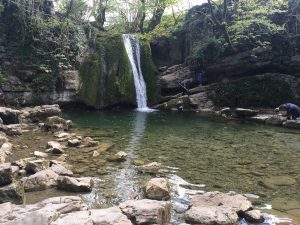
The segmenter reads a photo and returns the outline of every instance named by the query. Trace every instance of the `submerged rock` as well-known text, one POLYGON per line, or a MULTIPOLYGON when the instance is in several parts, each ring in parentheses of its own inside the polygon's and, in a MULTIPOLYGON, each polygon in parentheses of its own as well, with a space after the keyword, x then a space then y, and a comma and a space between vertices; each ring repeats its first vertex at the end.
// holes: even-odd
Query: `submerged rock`
POLYGON ((165 200, 169 198, 170 198, 170 189, 167 180, 163 178, 154 178, 150 180, 149 180, 145 186, 145 194, 147 198, 158 200, 165 200))
POLYGON ((130 200, 126 202, 120 204, 120 208, 125 215, 132 221, 137 225, 150 224, 164 225, 170 223, 170 210, 171 206, 169 202, 162 202, 154 200, 142 199, 144 200, 130 200))
POLYGON ((90 192, 92 189, 93 185, 93 181, 91 178, 87 177, 81 178, 77 178, 65 176, 59 176, 57 180, 58 184, 58 189, 59 189, 72 192, 90 192))
POLYGON ((270 189, 276 189, 276 186, 290 186, 295 184, 298 182, 295 179, 289 176, 277 176, 273 177, 267 178, 261 181, 259 181, 259 184, 264 187, 270 189))
POLYGON ((150 163, 145 165, 139 166, 136 168, 141 172, 150 173, 152 174, 165 172, 167 171, 165 165, 164 167, 161 163, 155 162, 150 163))
POLYGON ((112 156, 108 157, 108 161, 117 162, 125 161, 128 154, 122 151, 119 152, 112 156))

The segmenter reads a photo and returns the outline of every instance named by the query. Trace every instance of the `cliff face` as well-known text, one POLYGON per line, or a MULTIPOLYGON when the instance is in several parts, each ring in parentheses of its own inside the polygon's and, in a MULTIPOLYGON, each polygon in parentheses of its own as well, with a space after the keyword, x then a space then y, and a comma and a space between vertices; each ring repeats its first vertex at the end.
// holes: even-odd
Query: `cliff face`
MULTIPOLYGON (((82 82, 82 87, 79 96, 79 101, 84 103, 97 109, 101 109, 121 104, 132 105, 136 105, 136 97, 133 77, 129 60, 123 42, 122 38, 119 34, 114 36, 108 35, 104 35, 98 38, 96 49, 92 55, 88 57, 82 65, 80 71, 82 82)), ((151 51, 148 43, 142 41, 142 54, 141 58, 142 62, 142 68, 144 77, 147 87, 148 103, 152 104, 155 102, 157 95, 157 89, 155 72, 151 57, 151 51)))

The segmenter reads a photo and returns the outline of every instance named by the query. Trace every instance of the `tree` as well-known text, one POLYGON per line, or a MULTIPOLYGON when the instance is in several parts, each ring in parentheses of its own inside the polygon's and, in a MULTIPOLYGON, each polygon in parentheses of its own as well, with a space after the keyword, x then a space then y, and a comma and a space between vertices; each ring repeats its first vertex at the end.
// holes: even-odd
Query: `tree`
POLYGON ((224 0, 223 2, 223 6, 222 8, 214 2, 212 0, 208 0, 208 2, 212 19, 212 20, 217 27, 219 28, 223 35, 231 50, 234 50, 230 36, 228 32, 227 14, 228 12, 228 0, 224 0))

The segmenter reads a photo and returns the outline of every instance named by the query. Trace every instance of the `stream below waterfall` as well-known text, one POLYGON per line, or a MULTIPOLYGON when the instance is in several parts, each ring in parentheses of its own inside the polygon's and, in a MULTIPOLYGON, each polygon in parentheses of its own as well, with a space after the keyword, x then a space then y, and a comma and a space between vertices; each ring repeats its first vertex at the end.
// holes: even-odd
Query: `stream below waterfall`
MULTIPOLYGON (((91 208, 102 208, 117 204, 128 199, 139 199, 143 197, 142 187, 153 175, 138 173, 134 165, 153 162, 159 162, 171 168, 169 172, 159 175, 167 178, 171 186, 172 191, 173 221, 180 221, 180 213, 187 207, 186 202, 188 194, 200 193, 208 191, 219 191, 224 192, 233 191, 250 196, 255 205, 259 208, 266 208, 265 212, 275 215, 281 218, 290 218, 285 221, 289 224, 300 224, 300 133, 297 131, 245 122, 219 120, 201 117, 195 113, 155 112, 149 113, 133 111, 82 111, 78 110, 65 111, 64 116, 72 120, 77 126, 75 133, 90 136, 101 142, 114 144, 113 148, 96 158, 91 157, 91 153, 76 148, 67 150, 69 156, 68 161, 73 167, 73 171, 80 176, 91 176, 95 178, 95 187, 91 193, 81 195, 91 208), (110 162, 106 160, 107 156, 123 150, 128 156, 126 162, 110 162), (280 179, 280 184, 276 184, 277 180, 280 179)), ((51 189, 38 193, 27 193, 27 203, 37 202, 44 198, 60 195, 72 194, 51 189)), ((34 150, 44 151, 44 146, 34 146, 31 136, 24 134, 21 141, 34 150)), ((27 157, 20 151, 14 157, 27 157)), ((51 136, 40 137, 45 140, 51 136)))

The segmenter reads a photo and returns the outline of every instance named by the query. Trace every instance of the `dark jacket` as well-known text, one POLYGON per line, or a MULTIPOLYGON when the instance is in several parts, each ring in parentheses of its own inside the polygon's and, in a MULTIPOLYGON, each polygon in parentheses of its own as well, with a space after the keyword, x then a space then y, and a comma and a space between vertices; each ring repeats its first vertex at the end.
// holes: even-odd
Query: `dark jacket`
POLYGON ((281 105, 278 107, 280 110, 286 110, 286 112, 287 112, 285 116, 290 117, 291 115, 293 119, 299 118, 300 116, 300 107, 294 104, 290 103, 286 103, 281 105))

